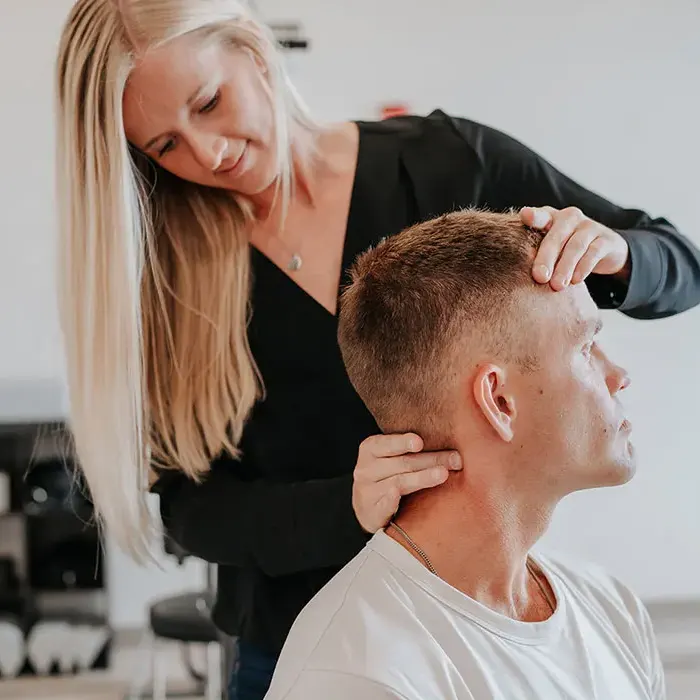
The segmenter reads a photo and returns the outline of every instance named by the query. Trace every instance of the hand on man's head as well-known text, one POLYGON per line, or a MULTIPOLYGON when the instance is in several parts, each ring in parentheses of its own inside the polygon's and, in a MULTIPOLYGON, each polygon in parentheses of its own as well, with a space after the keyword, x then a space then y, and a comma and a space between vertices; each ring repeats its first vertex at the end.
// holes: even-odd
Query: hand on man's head
POLYGON ((520 216, 523 223, 530 228, 543 231, 545 235, 533 264, 533 276, 539 284, 549 284, 556 291, 560 291, 569 285, 583 282, 590 274, 613 275, 625 275, 629 270, 629 249, 626 241, 620 234, 584 215, 579 208, 572 207, 561 210, 546 206, 537 208, 525 207, 520 210, 520 216))

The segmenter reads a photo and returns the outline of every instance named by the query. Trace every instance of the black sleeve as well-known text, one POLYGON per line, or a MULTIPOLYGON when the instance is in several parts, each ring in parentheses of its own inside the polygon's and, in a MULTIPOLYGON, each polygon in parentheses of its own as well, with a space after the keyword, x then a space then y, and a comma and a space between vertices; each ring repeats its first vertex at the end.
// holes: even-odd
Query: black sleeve
POLYGON ((610 276, 592 275, 586 280, 590 293, 600 308, 615 308, 629 316, 640 319, 655 319, 675 315, 700 304, 700 251, 665 219, 651 217, 641 210, 621 208, 581 186, 559 171, 543 158, 521 143, 500 131, 467 120, 453 119, 453 124, 474 150, 484 169, 484 181, 481 205, 499 211, 526 206, 578 207, 590 218, 620 233, 629 245, 631 272, 628 284, 610 276))
POLYGON ((180 471, 163 471, 151 490, 159 495, 161 514, 166 531, 173 540, 189 553, 212 563, 258 568, 271 578, 305 571, 343 566, 362 549, 369 537, 357 520, 352 507, 352 473, 341 477, 294 483, 243 480, 236 475, 237 464, 228 458, 213 462, 211 471, 199 485, 180 471))

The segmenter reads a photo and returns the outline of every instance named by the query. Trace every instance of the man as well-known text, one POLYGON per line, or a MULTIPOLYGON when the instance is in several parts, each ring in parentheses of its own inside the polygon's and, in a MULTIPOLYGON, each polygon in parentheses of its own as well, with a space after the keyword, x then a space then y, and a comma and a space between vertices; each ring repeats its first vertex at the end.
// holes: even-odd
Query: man
POLYGON ((465 466, 444 484, 406 499, 392 524, 382 532, 312 600, 295 623, 279 662, 267 700, 661 700, 665 686, 649 617, 636 595, 594 566, 562 561, 531 551, 548 526, 557 503, 577 490, 624 484, 633 476, 636 461, 619 398, 629 381, 625 371, 611 362, 598 344, 600 314, 583 283, 558 292, 533 282, 530 271, 539 237, 510 215, 465 210, 419 225, 383 242, 359 258, 342 301, 338 337, 349 377, 385 433, 417 432, 428 449, 458 449, 465 466))

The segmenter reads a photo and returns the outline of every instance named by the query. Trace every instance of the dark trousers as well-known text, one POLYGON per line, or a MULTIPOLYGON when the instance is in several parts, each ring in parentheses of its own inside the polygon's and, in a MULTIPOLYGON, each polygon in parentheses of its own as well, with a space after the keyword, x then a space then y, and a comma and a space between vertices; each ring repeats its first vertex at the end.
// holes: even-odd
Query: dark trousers
POLYGON ((277 661, 277 658, 240 641, 237 644, 237 659, 232 672, 228 690, 229 700, 262 700, 269 688, 277 661))

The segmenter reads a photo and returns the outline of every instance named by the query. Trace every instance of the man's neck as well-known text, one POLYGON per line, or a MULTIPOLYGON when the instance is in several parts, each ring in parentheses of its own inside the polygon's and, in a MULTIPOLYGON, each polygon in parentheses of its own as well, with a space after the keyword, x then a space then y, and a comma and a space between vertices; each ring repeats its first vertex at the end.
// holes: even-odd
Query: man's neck
MULTIPOLYGON (((485 484, 469 480, 469 468, 451 476, 446 484, 421 494, 411 501, 394 520, 427 556, 439 577, 468 596, 503 614, 520 619, 532 619, 533 605, 539 612, 547 601, 526 567, 529 551, 545 532, 555 505, 502 485, 485 484)), ((424 563, 402 534, 390 526, 386 532, 424 563)), ((548 598, 553 601, 553 594, 540 576, 540 581, 548 590, 548 598)))

